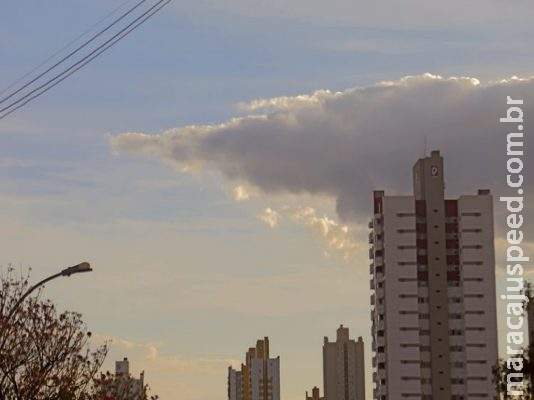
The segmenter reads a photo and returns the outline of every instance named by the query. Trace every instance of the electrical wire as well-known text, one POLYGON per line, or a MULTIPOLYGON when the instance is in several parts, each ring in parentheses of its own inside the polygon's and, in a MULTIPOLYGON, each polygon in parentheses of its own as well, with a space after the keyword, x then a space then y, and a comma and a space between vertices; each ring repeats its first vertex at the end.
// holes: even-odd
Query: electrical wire
POLYGON ((115 20, 109 25, 93 36, 88 40, 67 55, 50 67, 25 84, 21 87, 2 99, 0 100, 0 104, 5 102, 14 96, 19 93, 30 85, 51 71, 84 48, 126 17, 130 14, 136 9, 148 0, 141 0, 134 6, 125 13, 115 20))
POLYGON ((142 14, 135 20, 111 39, 83 59, 74 64, 66 70, 31 92, 15 102, 0 110, 0 120, 4 118, 40 96, 63 81, 96 58, 137 28, 171 2, 173 0, 160 0, 158 3, 142 14), (39 90, 41 91, 28 98, 28 96, 39 90), (24 102, 13 108, 12 107, 22 101, 24 102))
POLYGON ((3 94, 43 66, 70 47, 79 40, 84 37, 93 30, 116 13, 121 9, 125 7, 125 5, 133 1, 134 0, 126 0, 124 2, 94 24, 85 31, 69 42, 60 49, 45 59, 29 71, 22 75, 9 85, 0 91, 0 95, 3 94))

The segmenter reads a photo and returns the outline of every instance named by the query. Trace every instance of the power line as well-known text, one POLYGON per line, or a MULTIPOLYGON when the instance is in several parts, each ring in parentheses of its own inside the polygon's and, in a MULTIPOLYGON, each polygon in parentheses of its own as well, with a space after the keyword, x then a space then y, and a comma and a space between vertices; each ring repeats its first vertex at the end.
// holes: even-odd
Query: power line
POLYGON ((16 79, 16 80, 0 91, 0 95, 3 94, 44 65, 54 58, 60 54, 65 50, 92 31, 95 28, 100 25, 121 9, 128 3, 132 2, 134 0, 126 0, 124 2, 94 24, 85 31, 69 42, 60 49, 45 59, 29 71, 23 75, 16 79))
POLYGON ((141 0, 134 6, 114 21, 81 45, 50 67, 46 70, 38 75, 18 89, 7 96, 0 100, 0 105, 17 94, 58 66, 77 53, 122 20, 140 6, 148 0, 141 0))
POLYGON ((115 35, 112 39, 108 40, 108 44, 104 47, 100 46, 98 52, 93 52, 91 56, 86 60, 87 56, 73 65, 63 72, 31 92, 27 95, 6 107, 0 110, 0 120, 4 118, 40 96, 66 79, 81 68, 89 63, 101 54, 107 50, 142 24, 171 2, 173 0, 160 0, 157 4, 153 6, 139 17, 126 28, 119 32, 119 36, 115 35), (28 98, 29 95, 40 89, 43 90, 28 98), (11 108, 25 98, 27 99, 14 108, 11 108))

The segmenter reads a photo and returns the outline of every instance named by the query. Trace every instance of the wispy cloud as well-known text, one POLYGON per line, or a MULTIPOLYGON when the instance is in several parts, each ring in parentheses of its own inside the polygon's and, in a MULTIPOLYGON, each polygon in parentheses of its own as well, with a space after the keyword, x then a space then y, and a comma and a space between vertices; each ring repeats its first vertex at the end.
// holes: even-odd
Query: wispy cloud
POLYGON ((127 357, 131 360, 132 366, 149 371, 154 375, 163 371, 167 374, 219 374, 224 372, 228 366, 236 366, 240 365, 240 360, 229 358, 222 359, 218 358, 186 358, 176 355, 162 355, 160 350, 164 347, 164 343, 137 343, 126 338, 101 335, 94 335, 95 341, 101 343, 106 342, 110 343, 111 353, 108 361, 114 358, 118 360, 127 357))
POLYGON ((258 220, 259 219, 264 222, 272 228, 273 228, 277 227, 282 217, 278 212, 270 208, 266 208, 257 214, 258 220))
POLYGON ((367 230, 365 226, 354 226, 350 227, 339 223, 325 215, 318 216, 316 210, 311 207, 305 206, 299 206, 289 211, 291 217, 293 221, 301 223, 316 236, 320 238, 325 244, 328 250, 332 250, 342 255, 345 260, 353 260, 357 255, 361 255, 367 248, 366 242, 362 240, 367 230))

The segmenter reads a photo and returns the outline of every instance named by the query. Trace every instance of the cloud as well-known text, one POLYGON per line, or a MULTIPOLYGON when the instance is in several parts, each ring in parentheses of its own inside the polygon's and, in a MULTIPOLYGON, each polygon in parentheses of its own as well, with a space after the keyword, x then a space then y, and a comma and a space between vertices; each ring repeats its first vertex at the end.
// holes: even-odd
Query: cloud
MULTIPOLYGON (((482 84, 475 77, 446 77, 424 74, 333 93, 327 90, 319 90, 310 95, 257 100, 242 107, 257 114, 233 119, 217 125, 187 126, 168 130, 160 134, 124 133, 110 139, 111 147, 118 152, 158 157, 182 170, 203 169, 218 171, 228 179, 244 182, 266 194, 317 195, 333 197, 336 201, 336 210, 342 221, 364 223, 371 211, 372 190, 385 189, 387 194, 411 194, 411 166, 425 152, 425 142, 429 150, 440 149, 445 157, 447 190, 450 197, 466 193, 476 193, 477 188, 489 188, 499 195, 512 195, 506 184, 506 134, 516 128, 510 124, 499 123, 499 118, 506 115, 506 96, 524 100, 524 116, 534 115, 534 78, 522 79, 515 78, 482 84)), ((532 142, 525 134, 525 165, 529 165, 534 149, 532 142)), ((532 178, 525 177, 525 193, 532 193, 532 178)))
POLYGON ((317 211, 313 207, 300 205, 295 207, 286 206, 280 211, 276 211, 269 207, 257 214, 257 217, 272 228, 278 227, 281 220, 286 218, 295 223, 303 226, 316 237, 320 239, 327 248, 323 253, 327 258, 332 254, 327 250, 331 250, 341 255, 345 261, 349 261, 353 260, 367 250, 368 246, 366 241, 361 240, 369 230, 366 226, 358 225, 354 225, 350 226, 341 224, 325 215, 321 217, 317 215, 317 211))
POLYGON ((239 185, 235 187, 231 190, 231 195, 234 200, 238 202, 248 201, 249 200, 253 197, 257 195, 257 191, 253 188, 249 186, 245 185, 239 185))
POLYGON ((95 342, 100 343, 108 342, 110 346, 111 353, 107 360, 111 362, 114 358, 118 360, 127 357, 132 361, 132 366, 149 371, 154 375, 163 371, 167 374, 219 374, 225 371, 229 365, 234 366, 240 365, 240 360, 228 358, 223 359, 213 358, 185 358, 174 355, 161 355, 160 351, 163 346, 163 343, 139 343, 120 337, 113 337, 101 335, 94 335, 95 342))
MULTIPOLYGON (((369 230, 364 226, 350 227, 346 225, 342 225, 326 216, 318 217, 316 210, 311 207, 305 206, 300 206, 290 210, 291 220, 301 223, 316 236, 321 239, 329 250, 333 250, 341 254, 345 260, 353 260, 355 256, 361 255, 367 248, 367 242, 356 241, 357 233, 364 233, 369 230)), ((325 251, 325 256, 330 256, 329 252, 325 251)))
POLYGON ((242 102, 237 104, 238 108, 244 111, 248 111, 248 112, 261 110, 262 111, 271 111, 289 109, 293 109, 311 107, 321 102, 324 98, 332 96, 332 92, 328 90, 318 90, 311 95, 286 96, 264 99, 257 99, 247 103, 242 102))
POLYGON ((257 218, 264 222, 272 228, 273 228, 277 227, 282 217, 278 212, 270 208, 266 208, 259 213, 257 214, 257 218))

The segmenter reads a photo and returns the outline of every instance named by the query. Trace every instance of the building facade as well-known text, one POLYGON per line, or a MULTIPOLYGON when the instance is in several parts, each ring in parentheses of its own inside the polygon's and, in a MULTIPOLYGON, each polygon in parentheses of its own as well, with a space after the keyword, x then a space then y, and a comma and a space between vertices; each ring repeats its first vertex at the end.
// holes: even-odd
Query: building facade
POLYGON ((381 191, 374 191, 374 215, 370 224, 371 300, 374 400, 424 399, 451 400, 496 399, 491 370, 497 359, 497 342, 493 210, 493 199, 488 190, 479 190, 477 195, 467 195, 454 199, 444 199, 443 159, 438 151, 433 151, 430 156, 417 161, 413 169, 414 196, 387 196, 381 191))
POLYGON ((246 359, 245 363, 241 365, 241 370, 239 371, 229 367, 228 372, 228 400, 280 400, 280 357, 270 358, 269 353, 269 340, 266 336, 263 340, 258 340, 255 347, 250 347, 246 354, 246 359))
POLYGON ((324 339, 323 352, 323 364, 324 396, 325 400, 365 400, 365 394, 364 346, 361 336, 356 341, 349 338, 349 329, 341 325, 337 331, 337 337, 335 342, 330 342, 326 336, 324 339))

